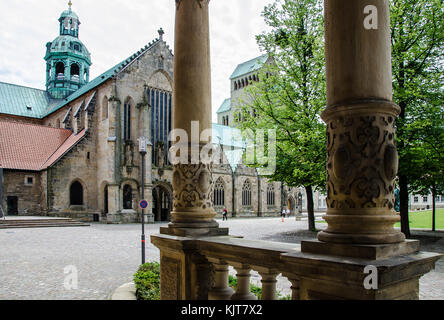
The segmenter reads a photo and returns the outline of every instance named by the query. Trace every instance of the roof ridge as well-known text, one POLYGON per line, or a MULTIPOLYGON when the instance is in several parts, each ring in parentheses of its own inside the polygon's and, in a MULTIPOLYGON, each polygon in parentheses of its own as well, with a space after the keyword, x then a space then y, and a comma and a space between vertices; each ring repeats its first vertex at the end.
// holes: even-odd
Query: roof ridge
POLYGON ((153 46, 161 41, 161 40, 157 38, 151 42, 147 45, 131 55, 126 59, 122 62, 119 64, 123 64, 122 68, 119 70, 117 70, 113 73, 117 73, 122 71, 128 67, 131 64, 139 57, 145 53, 147 51, 153 47, 153 46), (131 60, 129 61, 127 63, 127 60, 131 60))
MULTIPOLYGON (((233 72, 230 77, 230 80, 244 75, 253 71, 250 69, 255 66, 260 60, 266 58, 268 59, 268 54, 263 54, 247 61, 238 64, 233 72), (248 65, 252 65, 248 71, 244 70, 248 65)), ((265 60, 263 63, 267 62, 265 60)))
POLYGON ((67 137, 58 147, 45 161, 41 166, 39 169, 41 170, 44 166, 59 149, 66 143, 69 138, 71 138, 72 135, 74 135, 74 132, 72 132, 71 135, 67 136, 67 137))
POLYGON ((37 88, 35 88, 28 86, 16 84, 6 82, 2 81, 0 81, 0 84, 4 84, 13 86, 25 88, 30 89, 41 91, 45 93, 46 93, 46 90, 37 88))
POLYGON ((249 63, 260 58, 267 56, 269 54, 264 54, 259 56, 258 56, 242 63, 238 64, 238 66, 242 66, 241 65, 249 63))
MULTIPOLYGON (((73 134, 75 133, 73 131, 59 146, 45 161, 41 166, 39 169, 39 170, 43 170, 43 169, 50 159, 61 149, 70 138, 74 136, 76 137, 83 134, 83 133, 87 131, 87 129, 85 128, 77 134, 73 134)), ((79 140, 70 147, 59 157, 51 164, 53 164, 57 162, 61 159, 79 143, 83 138, 82 136, 79 140)))
POLYGON ((57 128, 39 124, 25 122, 17 121, 6 119, 1 119, 0 117, 0 122, 15 124, 17 124, 29 126, 45 128, 55 130, 70 131, 72 130, 61 128, 57 128))

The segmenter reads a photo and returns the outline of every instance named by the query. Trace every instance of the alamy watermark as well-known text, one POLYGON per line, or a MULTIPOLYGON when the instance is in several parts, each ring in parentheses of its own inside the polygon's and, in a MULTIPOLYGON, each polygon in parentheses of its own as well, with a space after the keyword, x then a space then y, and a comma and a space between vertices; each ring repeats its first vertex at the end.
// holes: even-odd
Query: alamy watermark
POLYGON ((374 5, 366 5, 364 9, 364 14, 366 15, 363 22, 365 30, 377 30, 378 28, 378 8, 374 5))
POLYGON ((173 144, 169 150, 169 162, 174 165, 183 164, 185 165, 192 164, 196 165, 200 163, 219 165, 237 165, 242 162, 246 165, 256 165, 261 175, 270 175, 274 173, 276 169, 276 130, 251 130, 225 129, 220 132, 213 129, 206 129, 200 132, 200 125, 198 121, 191 122, 191 138, 184 129, 175 129, 170 132, 169 137, 169 141, 173 144))
POLYGON ((78 289, 78 270, 76 266, 71 265, 64 267, 64 272, 65 276, 64 281, 64 288, 69 291, 78 289))
POLYGON ((376 266, 371 265, 364 267, 364 274, 368 274, 368 275, 364 280, 364 288, 367 290, 377 290, 378 288, 378 270, 376 266))

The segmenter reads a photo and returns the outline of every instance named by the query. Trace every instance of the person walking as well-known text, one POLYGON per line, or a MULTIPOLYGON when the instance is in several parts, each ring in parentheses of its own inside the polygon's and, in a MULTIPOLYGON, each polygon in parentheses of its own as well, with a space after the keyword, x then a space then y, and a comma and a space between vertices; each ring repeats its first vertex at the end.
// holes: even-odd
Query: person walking
POLYGON ((223 211, 222 215, 223 213, 223 221, 228 220, 227 213, 228 215, 228 212, 226 208, 224 208, 223 211))

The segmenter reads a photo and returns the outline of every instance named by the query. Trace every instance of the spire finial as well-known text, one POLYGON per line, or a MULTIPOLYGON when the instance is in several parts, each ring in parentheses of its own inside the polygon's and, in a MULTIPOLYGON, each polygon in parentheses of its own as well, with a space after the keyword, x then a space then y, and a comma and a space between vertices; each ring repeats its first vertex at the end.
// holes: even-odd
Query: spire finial
POLYGON ((165 34, 162 28, 161 27, 158 31, 159 35, 159 40, 161 40, 162 42, 163 38, 164 33, 165 34))
POLYGON ((71 0, 69 0, 68 6, 69 4, 69 10, 71 10, 72 4, 71 0))

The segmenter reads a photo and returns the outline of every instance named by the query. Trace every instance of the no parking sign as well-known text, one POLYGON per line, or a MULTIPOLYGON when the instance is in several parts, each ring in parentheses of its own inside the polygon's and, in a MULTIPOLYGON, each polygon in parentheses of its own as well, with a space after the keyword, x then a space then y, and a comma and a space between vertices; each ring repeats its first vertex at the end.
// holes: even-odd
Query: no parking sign
POLYGON ((146 200, 142 200, 139 205, 141 209, 146 209, 148 206, 148 202, 146 200))

